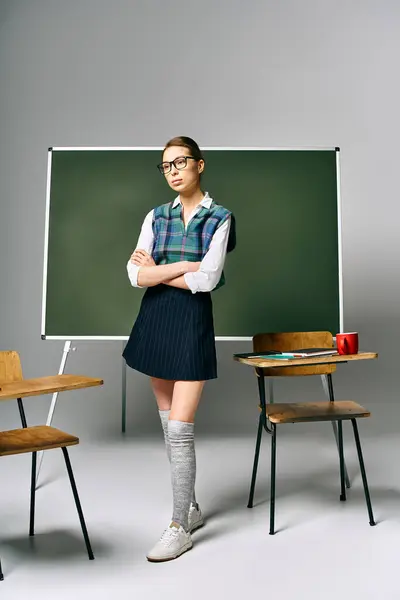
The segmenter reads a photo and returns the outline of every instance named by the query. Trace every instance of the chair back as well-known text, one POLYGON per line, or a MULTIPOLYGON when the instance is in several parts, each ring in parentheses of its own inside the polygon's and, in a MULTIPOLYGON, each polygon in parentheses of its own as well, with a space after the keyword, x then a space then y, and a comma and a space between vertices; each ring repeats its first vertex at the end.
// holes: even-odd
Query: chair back
POLYGON ((22 380, 23 378, 21 364, 19 354, 15 351, 0 351, 0 383, 10 383, 22 380))

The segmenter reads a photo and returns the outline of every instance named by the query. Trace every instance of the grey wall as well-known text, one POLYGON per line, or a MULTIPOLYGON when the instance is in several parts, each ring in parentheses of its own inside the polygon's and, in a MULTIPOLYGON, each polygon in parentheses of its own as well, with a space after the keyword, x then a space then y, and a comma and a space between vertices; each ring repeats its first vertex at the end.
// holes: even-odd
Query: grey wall
MULTIPOLYGON (((201 145, 242 146, 341 146, 342 166, 345 329, 360 331, 362 348, 380 351, 378 363, 343 366, 336 378, 338 396, 357 398, 373 409, 376 402, 396 402, 398 393, 396 349, 399 345, 400 298, 398 220, 398 163, 400 87, 398 75, 400 11, 398 0, 330 1, 178 0, 0 0, 0 349, 14 348, 20 352, 26 377, 55 373, 58 369, 63 343, 40 341, 40 330, 47 147, 52 146, 161 145, 170 137, 181 133, 195 137, 201 145)), ((119 343, 78 344, 68 363, 68 372, 102 376, 105 380, 104 388, 60 396, 54 423, 88 437, 117 436, 119 425, 121 350, 119 343)), ((248 350, 248 344, 219 344, 220 378, 208 385, 199 413, 198 431, 248 432, 255 423, 255 378, 249 370, 232 362, 232 352, 248 350)), ((145 377, 128 373, 129 431, 131 435, 159 430, 155 407, 145 377)), ((284 399, 297 389, 314 397, 321 396, 319 381, 281 382, 277 389, 284 399)), ((29 422, 43 422, 50 397, 27 400, 29 422)), ((15 403, 0 406, 3 425, 17 426, 15 403)))

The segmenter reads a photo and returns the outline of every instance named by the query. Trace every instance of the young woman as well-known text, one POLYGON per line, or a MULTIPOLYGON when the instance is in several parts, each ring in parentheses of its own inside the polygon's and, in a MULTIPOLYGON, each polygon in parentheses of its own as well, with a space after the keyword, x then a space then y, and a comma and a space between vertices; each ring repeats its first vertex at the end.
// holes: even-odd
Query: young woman
POLYGON ((170 463, 173 494, 173 513, 171 523, 147 556, 148 561, 159 562, 174 559, 192 547, 191 533, 205 523, 194 493, 196 466, 194 443, 194 419, 205 381, 217 377, 216 357, 212 305, 210 292, 224 283, 223 269, 226 253, 234 248, 234 230, 230 232, 233 215, 225 208, 215 203, 211 197, 201 189, 200 180, 206 163, 196 142, 189 137, 177 137, 167 142, 158 168, 177 195, 174 201, 162 205, 149 212, 143 223, 136 249, 128 262, 127 269, 131 284, 136 287, 147 288, 142 300, 140 311, 123 354, 128 366, 150 376, 152 388, 157 402, 170 463))

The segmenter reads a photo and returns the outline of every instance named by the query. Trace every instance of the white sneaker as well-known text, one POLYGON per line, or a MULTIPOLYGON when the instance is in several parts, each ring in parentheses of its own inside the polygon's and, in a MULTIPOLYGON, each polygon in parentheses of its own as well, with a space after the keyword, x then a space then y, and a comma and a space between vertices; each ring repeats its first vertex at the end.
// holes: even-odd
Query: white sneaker
POLYGON ((192 542, 190 533, 185 531, 181 526, 173 522, 171 522, 170 526, 165 530, 160 539, 147 555, 148 562, 160 562, 172 560, 178 557, 185 552, 192 548, 192 542))
POLYGON ((188 529, 189 533, 193 533, 196 530, 200 528, 204 525, 204 520, 200 509, 195 504, 191 503, 189 511, 188 522, 188 529))

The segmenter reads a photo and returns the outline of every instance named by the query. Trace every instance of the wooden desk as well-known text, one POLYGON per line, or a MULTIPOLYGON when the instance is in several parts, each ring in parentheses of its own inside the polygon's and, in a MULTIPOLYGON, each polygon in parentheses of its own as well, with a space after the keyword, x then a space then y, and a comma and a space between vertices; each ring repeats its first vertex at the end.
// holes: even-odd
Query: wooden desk
MULTIPOLYGON (((0 401, 6 400, 17 399, 20 416, 23 428, 27 428, 27 423, 22 398, 41 395, 52 394, 66 391, 82 389, 90 387, 99 386, 103 384, 103 380, 98 378, 93 378, 79 375, 65 374, 28 379, 21 379, 17 381, 6 383, 1 383, 0 388, 0 401)), ((43 457, 43 450, 39 454, 39 468, 36 474, 38 475, 43 457)), ((36 470, 36 461, 35 463, 35 472, 36 470)), ((46 424, 51 424, 51 421, 46 424)))
POLYGON ((103 385, 103 380, 101 379, 77 375, 63 374, 62 375, 48 376, 31 379, 24 379, 9 383, 1 383, 0 388, 0 400, 18 399, 31 396, 43 395, 58 392, 81 389, 91 387, 103 385))
MULTIPOLYGON (((268 359, 234 356, 234 360, 254 368, 257 375, 259 398, 259 406, 261 410, 259 421, 254 462, 248 506, 253 507, 253 500, 260 448, 261 436, 263 429, 271 435, 272 431, 268 426, 268 421, 266 411, 267 406, 265 388, 265 374, 264 369, 271 369, 268 375, 273 377, 273 369, 278 368, 282 374, 282 369, 290 367, 336 364, 366 360, 376 359, 379 354, 371 352, 359 352, 358 354, 350 355, 340 355, 322 356, 290 359, 286 360, 269 358, 268 359)), ((329 395, 329 399, 333 402, 334 398, 331 376, 332 375, 328 374, 326 384, 329 395)), ((332 425, 339 452, 340 453, 338 433, 336 423, 332 420, 332 425)), ((350 481, 347 472, 346 466, 343 458, 344 474, 347 487, 350 488, 350 481)))
POLYGON ((270 359, 234 357, 234 360, 258 369, 279 367, 308 366, 322 364, 344 363, 354 361, 375 359, 378 357, 378 353, 368 352, 359 352, 358 354, 346 355, 319 356, 315 357, 299 358, 284 360, 276 360, 270 359))
MULTIPOLYGON (((303 411, 303 420, 327 420, 331 421, 338 448, 339 455, 341 490, 340 500, 346 500, 345 486, 350 487, 350 483, 344 459, 343 446, 342 418, 349 418, 347 411, 351 408, 357 416, 369 416, 369 412, 352 402, 340 402, 340 411, 335 412, 334 392, 330 372, 326 374, 329 394, 329 403, 297 403, 293 405, 286 403, 275 405, 272 402, 267 406, 265 390, 265 376, 274 377, 274 368, 279 370, 280 376, 285 368, 301 366, 305 367, 336 364, 366 360, 376 359, 379 354, 371 352, 361 352, 353 355, 343 355, 319 356, 302 358, 284 359, 263 358, 234 356, 236 361, 253 367, 256 371, 259 391, 259 404, 260 412, 252 476, 248 503, 248 507, 252 509, 262 434, 264 429, 272 437, 271 444, 271 468, 270 475, 271 481, 270 504, 270 534, 274 535, 275 503, 276 442, 276 425, 280 422, 298 422, 303 411), (296 415, 288 415, 288 409, 297 411, 296 415), (320 418, 324 410, 327 418, 320 418), (271 410, 275 407, 276 414, 271 410)), ((352 422, 370 521, 370 525, 375 525, 369 493, 358 432, 356 418, 351 418, 352 422)))

